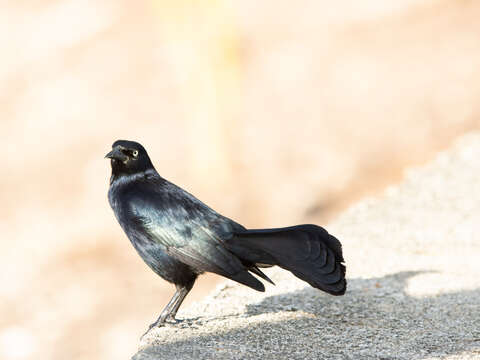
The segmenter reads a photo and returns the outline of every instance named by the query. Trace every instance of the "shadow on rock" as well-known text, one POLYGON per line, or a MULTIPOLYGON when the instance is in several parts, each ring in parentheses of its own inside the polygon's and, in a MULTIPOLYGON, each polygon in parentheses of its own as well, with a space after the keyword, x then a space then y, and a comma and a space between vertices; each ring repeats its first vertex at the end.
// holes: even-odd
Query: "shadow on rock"
POLYGON ((328 296, 310 287, 290 293, 268 297, 259 303, 247 305, 247 325, 240 327, 219 330, 212 334, 196 336, 186 340, 169 342, 147 348, 134 356, 135 360, 180 358, 185 359, 202 359, 207 358, 230 359, 424 359, 467 352, 480 355, 480 289, 448 293, 434 296, 412 297, 406 291, 407 281, 414 276, 429 273, 425 272, 403 272, 379 278, 365 279, 350 279, 347 295, 343 297, 328 296), (295 313, 294 319, 276 321, 273 314, 285 311, 295 313), (249 319, 260 315, 272 313, 272 320, 248 324, 249 319))

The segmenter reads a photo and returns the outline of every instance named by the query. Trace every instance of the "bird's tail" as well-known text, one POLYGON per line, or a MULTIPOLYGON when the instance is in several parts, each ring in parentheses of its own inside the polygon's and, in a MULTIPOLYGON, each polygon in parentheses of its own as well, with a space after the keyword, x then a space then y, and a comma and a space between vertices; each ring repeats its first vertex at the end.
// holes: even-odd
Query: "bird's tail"
POLYGON ((277 265, 292 272, 297 277, 307 282, 312 286, 333 295, 343 295, 346 290, 345 268, 341 243, 324 229, 315 225, 299 225, 291 227, 274 229, 247 230, 235 234, 226 244, 229 250, 241 259, 247 262, 254 263, 259 266, 266 265, 277 265))

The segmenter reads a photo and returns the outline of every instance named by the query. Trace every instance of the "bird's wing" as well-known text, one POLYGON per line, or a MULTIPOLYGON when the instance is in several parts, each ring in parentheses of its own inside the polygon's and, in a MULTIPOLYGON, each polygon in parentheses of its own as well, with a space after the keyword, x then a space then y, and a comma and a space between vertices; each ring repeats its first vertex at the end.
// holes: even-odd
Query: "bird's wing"
POLYGON ((130 198, 130 214, 135 217, 135 221, 148 236, 150 240, 163 246, 167 254, 188 265, 200 272, 213 272, 244 284, 263 292, 263 284, 250 274, 240 260, 224 247, 224 240, 232 235, 232 221, 220 215, 202 203, 193 201, 180 192, 175 198, 169 197, 160 199, 156 196, 147 197, 143 196, 130 198))

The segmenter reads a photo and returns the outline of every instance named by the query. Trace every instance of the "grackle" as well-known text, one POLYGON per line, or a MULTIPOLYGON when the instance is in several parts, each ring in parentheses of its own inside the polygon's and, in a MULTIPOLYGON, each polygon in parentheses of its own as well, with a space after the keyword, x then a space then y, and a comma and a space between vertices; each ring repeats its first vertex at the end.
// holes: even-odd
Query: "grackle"
POLYGON ((175 293, 158 318, 150 327, 160 326, 168 320, 175 322, 175 316, 182 302, 193 286, 198 276, 205 272, 213 272, 259 291, 265 291, 264 285, 253 274, 273 284, 273 282, 259 269, 276 265, 291 272, 314 287, 333 295, 342 295, 346 292, 345 268, 341 242, 321 227, 314 225, 303 225, 271 229, 248 229, 228 218, 221 215, 184 190, 163 178, 156 171, 144 147, 136 141, 117 140, 105 158, 110 158, 112 171, 108 196, 110 204, 118 221, 136 250, 149 267, 162 278, 176 286, 175 293))

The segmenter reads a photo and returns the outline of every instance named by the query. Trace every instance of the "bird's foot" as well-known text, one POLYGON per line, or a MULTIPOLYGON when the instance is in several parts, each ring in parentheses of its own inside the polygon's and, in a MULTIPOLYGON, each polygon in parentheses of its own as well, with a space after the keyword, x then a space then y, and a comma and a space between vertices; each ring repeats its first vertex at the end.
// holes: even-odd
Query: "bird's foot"
POLYGON ((160 316, 154 323, 150 324, 148 330, 141 336, 141 340, 146 334, 148 334, 152 328, 159 327, 172 324, 172 325, 182 322, 179 320, 175 319, 175 317, 171 315, 167 315, 169 316, 160 316))

